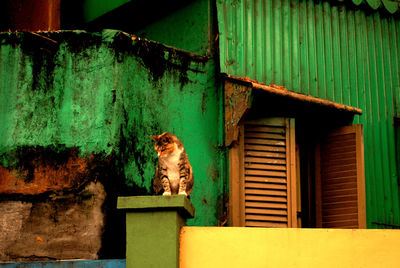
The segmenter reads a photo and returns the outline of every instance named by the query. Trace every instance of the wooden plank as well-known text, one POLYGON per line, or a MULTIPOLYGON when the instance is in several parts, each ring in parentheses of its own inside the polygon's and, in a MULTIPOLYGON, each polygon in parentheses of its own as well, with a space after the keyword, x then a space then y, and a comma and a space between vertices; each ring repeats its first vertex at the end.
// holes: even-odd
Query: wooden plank
POLYGON ((337 148, 346 148, 352 146, 354 146, 354 140, 347 140, 349 141, 337 142, 326 143, 322 145, 324 152, 326 149, 337 148))
POLYGON ((246 214, 253 214, 270 215, 287 215, 287 210, 285 209, 272 209, 254 208, 246 208, 245 210, 246 214))
POLYGON ((335 166, 324 166, 324 172, 328 173, 333 172, 345 170, 356 170, 356 163, 352 163, 354 164, 345 165, 335 166))
POLYGON ((356 229, 358 225, 358 223, 357 219, 355 220, 341 221, 337 221, 333 222, 323 223, 323 227, 326 228, 352 228, 349 226, 355 226, 356 229))
POLYGON ((253 125, 245 123, 246 134, 248 132, 255 132, 268 133, 272 133, 284 135, 285 130, 284 127, 269 126, 263 125, 253 125))
POLYGON ((358 224, 359 228, 366 229, 366 208, 365 185, 365 175, 364 152, 364 142, 363 129, 361 124, 357 124, 359 125, 355 125, 356 135, 356 151, 357 167, 358 201, 358 209, 359 207, 358 216, 358 224))
MULTIPOLYGON (((256 157, 273 158, 280 158, 284 159, 286 158, 286 154, 284 153, 268 152, 252 151, 245 151, 245 156, 248 157, 256 157)), ((266 159, 266 161, 267 163, 269 159, 266 159)))
POLYGON ((287 198, 285 197, 267 196, 250 195, 246 195, 245 198, 246 201, 253 201, 270 202, 281 202, 285 203, 287 202, 287 198))
POLYGON ((335 226, 335 225, 332 227, 323 227, 325 228, 329 228, 344 229, 358 229, 358 225, 350 222, 351 223, 346 224, 348 225, 342 224, 339 226, 335 226))
POLYGON ((347 188, 340 189, 324 190, 324 195, 325 197, 334 196, 340 196, 353 195, 357 195, 357 188, 351 188, 345 187, 347 188))
POLYGON ((285 136, 281 134, 268 133, 252 132, 246 132, 246 134, 245 134, 247 138, 253 138, 273 140, 285 140, 285 136))
POLYGON ((328 136, 329 137, 324 140, 323 139, 324 144, 329 144, 336 143, 341 144, 344 142, 351 141, 355 141, 355 137, 356 138, 354 131, 353 133, 345 134, 332 135, 328 136))
POLYGON ((354 179, 354 181, 344 182, 346 183, 331 184, 327 184, 323 185, 323 190, 326 191, 334 190, 338 189, 349 188, 357 188, 357 183, 354 179))
POLYGON ((345 208, 353 207, 357 207, 357 200, 351 200, 349 201, 344 201, 333 203, 324 203, 322 206, 322 210, 338 209, 345 208))
POLYGON ((269 164, 281 164, 286 165, 286 159, 270 159, 255 157, 247 157, 249 156, 245 157, 245 162, 248 163, 252 163, 269 164))
MULTIPOLYGON (((357 213, 350 215, 347 217, 346 217, 343 215, 334 215, 329 217, 331 218, 323 218, 323 225, 330 224, 330 223, 347 222, 351 222, 352 225, 358 223, 357 217, 358 217, 357 213)), ((348 225, 348 223, 345 224, 348 225)))
POLYGON ((285 118, 281 117, 270 117, 266 118, 262 118, 255 120, 247 120, 246 122, 246 126, 247 124, 252 125, 268 126, 273 127, 284 127, 286 123, 285 118))
POLYGON ((248 169, 252 169, 269 170, 273 170, 284 171, 286 170, 286 166, 284 165, 279 165, 261 164, 256 164, 245 162, 245 168, 248 169))
POLYGON ((353 223, 348 224, 350 225, 343 225, 343 224, 340 226, 329 227, 325 227, 325 228, 329 228, 344 229, 358 229, 358 225, 353 223))
POLYGON ((356 147, 354 143, 350 143, 349 145, 345 146, 324 146, 324 152, 327 154, 337 153, 344 152, 354 152, 356 151, 356 147))
POLYGON ((240 216, 240 226, 245 226, 245 197, 244 199, 245 193, 245 182, 243 178, 245 177, 245 172, 244 163, 245 159, 244 150, 244 133, 245 133, 244 129, 244 125, 242 123, 239 128, 239 149, 240 155, 239 153, 240 159, 240 170, 239 168, 240 174, 240 200, 239 204, 240 216))
POLYGON ((346 126, 349 127, 349 132, 347 133, 340 133, 339 130, 344 127, 340 127, 328 134, 325 140, 331 140, 342 141, 347 140, 351 138, 355 139, 354 125, 350 125, 352 126, 346 126))
POLYGON ((257 189, 245 189, 245 194, 248 195, 254 195, 271 196, 282 196, 286 197, 287 195, 287 191, 285 190, 283 191, 279 190, 275 190, 257 189))
POLYGON ((286 172, 282 171, 278 171, 262 170, 246 169, 245 172, 245 176, 251 176, 276 177, 281 177, 286 178, 287 175, 286 172))
POLYGON ((354 129, 356 125, 352 125, 348 126, 343 126, 339 128, 338 128, 334 131, 330 132, 328 136, 330 137, 341 136, 349 134, 354 134, 355 130, 354 129))
POLYGON ((351 165, 357 162, 355 161, 357 160, 349 158, 351 159, 349 159, 327 160, 326 160, 321 163, 324 166, 322 167, 333 166, 342 166, 351 165))
POLYGON ((287 204, 285 203, 276 203, 258 202, 253 202, 250 201, 246 202, 246 208, 257 208, 274 209, 282 209, 287 210, 287 204))
POLYGON ((330 153, 324 152, 324 155, 322 157, 322 161, 324 161, 328 160, 328 161, 333 158, 338 159, 355 159, 356 153, 355 151, 349 151, 351 152, 330 153))
POLYGON ((245 179, 246 183, 249 182, 254 182, 269 183, 284 184, 288 183, 287 182, 286 178, 282 178, 266 177, 262 177, 246 176, 245 179))
POLYGON ((263 189, 268 189, 283 190, 287 191, 287 187, 286 184, 282 184, 264 183, 258 183, 246 182, 245 184, 245 188, 263 189))
POLYGON ((334 148, 347 148, 355 145, 355 139, 354 137, 341 140, 340 141, 339 136, 334 138, 336 139, 334 140, 325 140, 323 144, 322 143, 322 148, 325 152, 326 149, 331 150, 334 148))
POLYGON ((324 215, 326 216, 342 214, 348 214, 357 213, 358 211, 358 210, 357 206, 351 207, 346 206, 345 208, 340 208, 324 209, 324 215))
POLYGON ((297 218, 297 227, 300 228, 302 227, 302 205, 301 201, 302 197, 301 192, 301 185, 300 166, 300 148, 299 144, 296 144, 296 197, 297 209, 296 207, 297 214, 296 212, 297 218))
POLYGON ((240 185, 240 168, 239 149, 239 145, 235 145, 229 149, 229 175, 230 197, 228 209, 229 219, 231 226, 240 226, 240 200, 241 198, 239 189, 240 185))
POLYGON ((296 152, 295 129, 295 122, 293 118, 288 118, 287 121, 286 139, 289 146, 287 152, 288 157, 287 159, 288 167, 287 165, 288 177, 287 176, 288 183, 288 226, 292 228, 297 227, 297 206, 296 201, 297 203, 296 194, 296 152))
POLYGON ((256 144, 245 144, 245 150, 259 151, 276 152, 285 152, 285 148, 281 146, 271 146, 256 144))
POLYGON ((334 179, 337 179, 349 177, 356 177, 357 175, 357 171, 355 170, 344 170, 337 172, 335 172, 325 173, 323 169, 322 173, 323 177, 323 182, 334 179))
POLYGON ((357 162, 355 161, 356 153, 354 152, 348 152, 341 154, 332 154, 328 155, 328 153, 324 152, 325 156, 321 156, 321 160, 324 167, 339 166, 349 165, 353 165, 357 162))
POLYGON ((255 227, 272 228, 286 228, 288 227, 287 223, 280 223, 272 222, 256 221, 252 221, 248 220, 250 221, 246 221, 246 226, 251 227, 255 227))
POLYGON ((357 211, 356 213, 348 214, 340 214, 332 215, 334 214, 328 215, 324 215, 323 218, 323 222, 327 223, 328 222, 346 221, 357 220, 358 218, 358 216, 357 211))
POLYGON ((322 198, 323 206, 324 204, 337 203, 349 201, 357 201, 357 195, 353 195, 339 196, 325 196, 325 194, 322 198))
POLYGON ((326 143, 322 145, 322 150, 323 148, 324 152, 334 153, 345 152, 355 152, 356 149, 355 144, 355 140, 350 140, 346 141, 330 143, 326 143))
POLYGON ((356 176, 351 176, 347 177, 333 178, 332 179, 326 180, 324 181, 324 185, 330 185, 341 184, 353 182, 356 182, 357 179, 356 176))
POLYGON ((245 144, 252 144, 263 145, 280 146, 285 146, 286 142, 283 140, 273 140, 265 139, 247 138, 246 136, 245 140, 245 144))
POLYGON ((260 215, 248 214, 250 215, 246 215, 246 221, 248 220, 252 220, 268 222, 287 222, 288 220, 287 216, 283 216, 267 215, 260 215))

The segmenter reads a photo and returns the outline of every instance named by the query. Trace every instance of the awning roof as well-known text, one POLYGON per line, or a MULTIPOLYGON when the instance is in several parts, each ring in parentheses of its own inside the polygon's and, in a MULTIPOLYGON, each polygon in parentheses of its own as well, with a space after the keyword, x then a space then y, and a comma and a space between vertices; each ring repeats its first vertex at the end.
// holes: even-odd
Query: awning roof
POLYGON ((327 108, 340 112, 362 115, 362 110, 356 107, 351 106, 319 98, 290 91, 281 86, 273 85, 265 85, 248 78, 235 77, 227 75, 225 78, 225 122, 226 144, 228 147, 238 136, 238 127, 242 118, 249 110, 252 105, 252 101, 253 91, 266 92, 264 93, 301 102, 327 108))
POLYGON ((362 110, 356 107, 351 106, 319 98, 294 92, 288 90, 283 87, 275 85, 265 85, 247 78, 243 78, 230 76, 227 76, 226 79, 239 83, 246 84, 252 88, 256 90, 260 90, 270 94, 276 95, 300 101, 327 107, 328 108, 332 108, 341 111, 345 112, 349 112, 360 115, 362 114, 362 110))

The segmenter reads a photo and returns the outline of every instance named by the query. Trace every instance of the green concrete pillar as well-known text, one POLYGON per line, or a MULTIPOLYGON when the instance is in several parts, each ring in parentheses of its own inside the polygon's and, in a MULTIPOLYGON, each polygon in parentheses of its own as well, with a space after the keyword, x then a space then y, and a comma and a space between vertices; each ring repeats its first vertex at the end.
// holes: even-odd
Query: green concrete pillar
POLYGON ((117 207, 126 211, 126 268, 137 267, 179 267, 179 250, 180 230, 186 223, 186 218, 194 218, 194 207, 186 196, 182 195, 175 195, 171 196, 141 196, 119 197, 117 207))

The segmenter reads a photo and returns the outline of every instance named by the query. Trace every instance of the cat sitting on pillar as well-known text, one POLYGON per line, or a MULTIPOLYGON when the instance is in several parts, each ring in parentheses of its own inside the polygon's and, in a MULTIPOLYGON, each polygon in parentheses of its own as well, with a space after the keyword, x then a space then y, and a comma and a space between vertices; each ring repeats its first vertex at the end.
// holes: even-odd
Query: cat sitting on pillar
POLYGON ((158 163, 155 176, 153 180, 153 189, 156 194, 171 195, 177 194, 189 196, 192 191, 194 180, 192 168, 182 142, 173 134, 166 132, 157 136, 149 136, 156 142, 154 147, 158 157, 158 163))

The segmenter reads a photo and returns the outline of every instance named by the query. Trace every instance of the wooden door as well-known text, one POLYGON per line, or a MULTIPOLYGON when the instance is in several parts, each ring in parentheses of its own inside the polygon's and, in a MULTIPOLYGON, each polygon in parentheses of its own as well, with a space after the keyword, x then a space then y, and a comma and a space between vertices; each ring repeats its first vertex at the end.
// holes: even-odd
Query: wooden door
POLYGON ((364 161, 364 154, 362 125, 352 125, 337 129, 322 139, 316 149, 316 215, 317 227, 321 228, 366 228, 364 161))
POLYGON ((296 158, 294 124, 294 119, 282 118, 269 118, 267 119, 252 121, 246 121, 241 130, 242 133, 240 141, 241 147, 240 146, 241 154, 240 161, 243 165, 241 172, 239 189, 240 195, 240 226, 259 227, 297 227, 296 202, 296 158))

